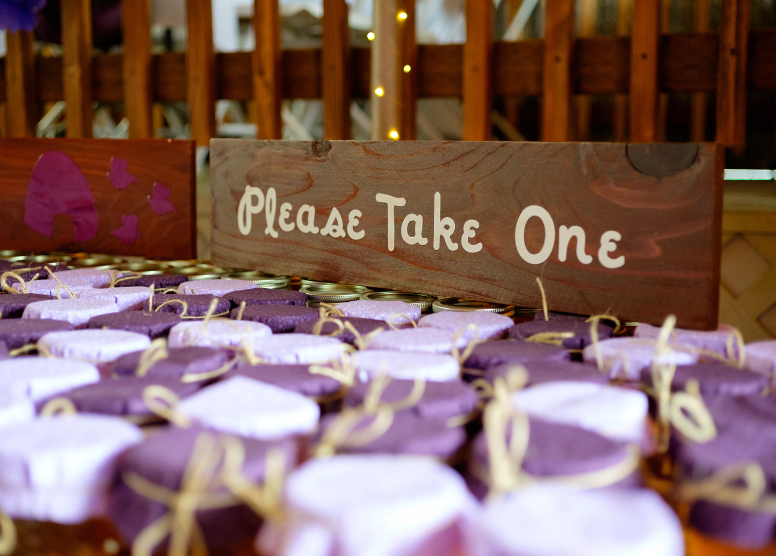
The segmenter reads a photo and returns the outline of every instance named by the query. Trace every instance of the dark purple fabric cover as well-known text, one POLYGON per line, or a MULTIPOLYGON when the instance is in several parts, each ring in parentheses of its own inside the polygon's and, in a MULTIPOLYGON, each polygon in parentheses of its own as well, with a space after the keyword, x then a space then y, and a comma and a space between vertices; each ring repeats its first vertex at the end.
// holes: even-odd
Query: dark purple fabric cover
MULTIPOLYGON (((715 395, 722 394, 738 396, 742 395, 759 394, 768 386, 769 380, 767 376, 721 363, 708 363, 706 364, 684 365, 677 366, 671 386, 674 391, 685 390, 687 382, 691 379, 697 379, 702 395, 715 395)), ((642 369, 641 378, 642 382, 651 386, 653 382, 651 368, 642 369)))
MULTIPOLYGON (((579 321, 583 322, 590 318, 589 316, 580 315, 567 313, 548 311, 549 321, 579 321)), ((544 312, 540 309, 535 315, 533 321, 545 321, 544 312)))
POLYGON ((147 407, 142 397, 143 391, 149 385, 161 385, 171 390, 180 398, 184 398, 196 392, 202 387, 202 383, 184 383, 177 379, 169 378, 150 377, 146 376, 116 379, 106 379, 99 382, 83 386, 58 395, 70 399, 79 412, 106 414, 111 415, 152 416, 153 414, 147 407))
MULTIPOLYGON (((573 337, 562 339, 562 347, 566 349, 583 349, 592 342, 591 335, 591 324, 583 320, 567 319, 559 319, 547 321, 541 319, 518 324, 508 330, 509 337, 518 340, 525 340, 534 335, 542 333, 574 333, 573 337)), ((598 324, 596 328, 600 341, 612 337, 612 328, 603 324, 598 324)))
MULTIPOLYGON (((307 321, 314 321, 318 319, 318 310, 313 308, 291 305, 254 305, 245 309, 243 313, 242 320, 257 322, 262 323, 270 327, 273 333, 278 333, 293 332, 295 328, 299 323, 307 321)), ((231 313, 231 318, 236 318, 240 309, 234 309, 231 313)))
POLYGON ((70 322, 51 319, 14 319, 8 320, 0 319, 0 341, 4 341, 8 349, 15 349, 25 345, 35 343, 44 335, 51 332, 68 331, 75 329, 70 322))
POLYGON ((183 320, 175 313, 138 311, 124 311, 117 313, 111 313, 94 317, 87 323, 87 328, 99 329, 103 328, 128 331, 146 335, 153 339, 163 336, 167 336, 171 328, 183 320))
MULTIPOLYGON (((331 317, 338 320, 350 322, 357 331, 363 336, 377 329, 389 330, 388 324, 383 321, 372 319, 352 317, 331 317)), ((318 319, 301 322, 294 330, 295 333, 301 333, 312 334, 318 319)), ((335 336, 345 343, 353 344, 356 338, 354 333, 346 329, 335 336)), ((321 335, 328 335, 337 331, 338 327, 335 323, 327 322, 322 325, 321 335)))
POLYGON ((242 302, 246 302, 246 306, 261 305, 291 305, 306 306, 307 300, 307 294, 293 290, 259 288, 258 285, 255 289, 238 290, 224 295, 224 298, 229 300, 234 308, 239 307, 242 302))
MULTIPOLYGON (((394 414, 392 423, 388 430, 381 436, 366 445, 354 447, 345 447, 338 449, 338 453, 404 454, 425 455, 443 459, 447 459, 454 455, 465 443, 467 436, 463 427, 448 427, 445 423, 421 418, 410 412, 400 412, 394 414)), ((337 415, 329 415, 322 418, 319 432, 312 443, 316 444, 322 437, 324 432, 337 415)), ((370 415, 364 417, 356 428, 357 431, 367 426, 373 421, 374 417, 370 415)))
MULTIPOLYGON (((205 430, 196 426, 188 429, 170 427, 163 432, 149 437, 124 452, 118 457, 116 478, 112 491, 109 510, 109 516, 128 544, 149 524, 166 514, 169 509, 164 505, 146 498, 129 488, 122 479, 122 473, 133 472, 155 484, 178 491, 197 438, 205 430)), ((231 507, 196 511, 196 518, 202 530, 208 549, 233 552, 239 547, 250 547, 257 533, 261 519, 244 504, 231 507)), ((245 451, 245 461, 241 470, 242 475, 252 483, 263 483, 267 453, 275 447, 284 453, 288 469, 297 465, 298 450, 295 441, 264 442, 251 439, 241 438, 245 451)), ((221 486, 210 489, 218 492, 225 492, 225 487, 221 486)), ((211 435, 218 439, 225 435, 210 431, 211 435)))
MULTIPOLYGON (((530 428, 528 445, 522 468, 529 474, 540 477, 582 474, 604 469, 623 461, 628 455, 628 446, 626 442, 619 442, 578 427, 548 422, 537 419, 529 419, 530 428)), ((484 430, 474 440, 470 456, 468 481, 473 493, 479 498, 483 498, 487 492, 487 486, 480 476, 488 469, 489 455, 484 430)), ((637 483, 636 474, 617 484, 626 485, 633 485, 637 483)))
MULTIPOLYGON (((425 385, 423 396, 417 404, 405 411, 410 412, 422 418, 444 422, 451 418, 466 416, 478 409, 479 398, 474 389, 468 384, 462 381, 438 382, 428 381, 425 385)), ((386 387, 381 397, 382 401, 390 403, 399 401, 407 397, 413 389, 414 381, 410 380, 392 380, 386 387)), ((358 383, 349 390, 344 399, 344 406, 354 407, 362 404, 372 383, 358 383)))
POLYGON ((484 370, 507 363, 523 363, 533 360, 562 361, 569 360, 570 356, 567 351, 560 347, 549 345, 509 339, 510 340, 498 340, 486 342, 479 344, 473 349, 463 366, 467 368, 484 370))
MULTIPOLYGON (((168 357, 155 363, 151 366, 145 376, 153 378, 167 378, 179 380, 186 374, 195 374, 213 371, 224 365, 228 358, 226 351, 210 347, 184 347, 180 348, 168 348, 168 357)), ((134 377, 143 351, 137 351, 122 356, 113 363, 113 374, 120 377, 134 377)))
POLYGON ((176 287, 183 283, 189 281, 186 275, 170 275, 164 274, 162 275, 144 275, 135 279, 127 280, 118 283, 116 287, 132 287, 136 286, 141 287, 149 287, 152 283, 155 289, 160 289, 176 287))
MULTIPOLYGON (((174 294, 169 294, 165 295, 154 295, 153 302, 154 311, 165 303, 174 299, 186 302, 187 306, 187 311, 185 316, 194 317, 204 317, 209 309, 211 303, 213 299, 218 299, 218 303, 215 310, 214 314, 218 315, 229 312, 230 308, 230 303, 226 299, 206 294, 198 295, 174 294)), ((183 311, 183 305, 179 303, 169 303, 160 308, 159 312, 175 313, 180 315, 183 311)))
POLYGON ((268 383, 308 396, 315 397, 331 395, 340 391, 341 387, 340 382, 330 377, 309 372, 309 365, 281 365, 261 364, 253 366, 246 362, 238 365, 235 369, 224 375, 224 379, 237 375, 248 377, 263 382, 268 383))
MULTIPOLYGON (((609 382, 608 375, 600 371, 594 366, 568 361, 529 361, 522 364, 530 374, 528 384, 538 384, 556 381, 580 381, 604 384, 609 382)), ((483 378, 492 384, 496 378, 505 376, 512 367, 512 364, 504 364, 486 370, 483 378)))
POLYGON ((53 296, 38 294, 6 294, 0 296, 0 317, 3 319, 14 319, 21 318, 24 310, 28 304, 40 301, 52 300, 57 298, 53 296))

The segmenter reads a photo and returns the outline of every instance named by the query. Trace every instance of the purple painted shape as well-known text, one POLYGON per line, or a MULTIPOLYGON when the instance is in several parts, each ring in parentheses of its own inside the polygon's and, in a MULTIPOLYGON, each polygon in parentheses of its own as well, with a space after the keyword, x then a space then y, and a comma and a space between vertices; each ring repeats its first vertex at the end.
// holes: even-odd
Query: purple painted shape
POLYGON ((111 235, 118 237, 121 242, 127 245, 132 245, 141 235, 137 228, 138 228, 139 216, 132 214, 134 215, 122 215, 122 226, 112 231, 111 235))
POLYGON ((124 189, 133 183, 137 183, 137 178, 126 171, 128 167, 128 162, 123 159, 111 157, 110 161, 111 165, 111 170, 106 174, 109 181, 113 184, 114 188, 120 190, 124 189))
POLYGON ((165 187, 161 182, 154 182, 152 194, 148 197, 148 201, 151 206, 154 213, 158 215, 162 215, 178 211, 175 207, 168 199, 171 192, 171 188, 165 187))
POLYGON ((40 156, 32 172, 28 186, 25 202, 25 212, 24 221, 32 230, 52 238, 54 218, 60 214, 67 214, 74 223, 74 242, 81 242, 91 240, 96 236, 98 227, 98 216, 95 206, 95 201, 88 182, 74 161, 67 155, 59 151, 47 151, 40 156))

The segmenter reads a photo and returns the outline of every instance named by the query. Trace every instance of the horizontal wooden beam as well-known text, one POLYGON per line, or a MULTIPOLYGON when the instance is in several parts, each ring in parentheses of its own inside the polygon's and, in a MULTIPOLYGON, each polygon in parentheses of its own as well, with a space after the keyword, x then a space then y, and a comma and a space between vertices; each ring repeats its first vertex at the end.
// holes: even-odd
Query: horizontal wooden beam
MULTIPOLYGON (((663 34, 660 45, 659 86, 660 92, 692 92, 715 91, 717 84, 718 36, 716 32, 663 34)), ((572 84, 575 94, 619 94, 628 92, 629 78, 630 38, 621 36, 600 36, 575 39, 572 84)), ((533 39, 514 42, 495 42, 493 56, 493 91, 495 96, 539 96, 542 92, 543 39, 533 39)), ((461 97, 463 88, 462 63, 464 45, 418 45, 418 97, 461 97)), ((321 49, 290 49, 283 51, 283 98, 322 98, 321 49)), ((776 90, 776 29, 751 29, 747 75, 749 88, 753 90, 776 90)), ((217 99, 252 100, 251 52, 217 53, 216 62, 217 99)), ((186 101, 185 53, 167 53, 152 56, 152 82, 154 101, 186 101)), ((122 54, 107 54, 93 57, 92 99, 105 102, 122 102, 123 96, 122 54)), ((63 99, 61 58, 37 58, 35 62, 36 100, 55 101, 63 99)), ((353 48, 350 57, 352 99, 369 98, 370 53, 368 48, 353 48)), ((0 58, 0 103, 5 101, 5 60, 0 58)))

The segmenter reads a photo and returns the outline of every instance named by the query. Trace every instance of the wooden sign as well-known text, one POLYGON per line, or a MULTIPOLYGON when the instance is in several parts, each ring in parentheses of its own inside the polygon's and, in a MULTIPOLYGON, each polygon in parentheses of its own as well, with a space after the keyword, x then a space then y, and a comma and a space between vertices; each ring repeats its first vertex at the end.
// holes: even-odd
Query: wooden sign
POLYGON ((219 265, 442 295, 470 297, 531 307, 542 306, 536 276, 541 277, 551 309, 584 314, 612 313, 628 320, 660 324, 667 314, 676 313, 681 327, 715 328, 718 310, 723 150, 713 144, 658 144, 443 142, 400 142, 212 140, 211 145, 211 174, 213 207, 212 258, 219 265))
POLYGON ((194 145, 192 141, 80 139, 1 139, 0 144, 0 190, 4 196, 0 208, 0 243, 3 249, 26 251, 81 251, 119 255, 138 255, 150 258, 169 259, 196 257, 194 145))

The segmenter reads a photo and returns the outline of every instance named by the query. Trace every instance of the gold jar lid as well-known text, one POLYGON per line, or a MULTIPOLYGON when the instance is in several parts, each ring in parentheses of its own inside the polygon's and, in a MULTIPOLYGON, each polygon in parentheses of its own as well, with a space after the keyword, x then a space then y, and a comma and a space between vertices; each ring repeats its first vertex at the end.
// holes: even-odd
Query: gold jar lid
POLYGON ((423 312, 429 310, 436 299, 436 297, 430 295, 418 293, 404 292, 387 290, 385 291, 377 291, 363 294, 359 299, 374 301, 401 301, 416 306, 423 312))
POLYGON ((147 263, 162 264, 166 265, 171 268, 184 268, 189 267, 196 266, 198 263, 197 259, 173 260, 167 260, 145 259, 143 262, 147 263))
POLYGON ((512 316, 515 310, 514 306, 501 304, 490 302, 464 298, 439 298, 432 304, 433 312, 454 311, 460 312, 481 311, 502 314, 506 316, 512 316))
POLYGON ((249 280, 262 287, 269 289, 281 289, 289 285, 290 279, 288 276, 265 273, 260 271, 240 270, 242 271, 231 272, 222 276, 221 279, 232 280, 249 280))
POLYGON ((95 256, 95 257, 76 259, 68 262, 68 265, 77 268, 108 269, 114 268, 115 266, 125 264, 126 260, 118 257, 102 256, 95 256))
POLYGON ((300 283, 302 287, 310 285, 329 285, 338 284, 335 282, 314 280, 306 278, 300 278, 300 283))
POLYGON ((209 267, 205 268, 198 266, 193 266, 191 267, 177 268, 170 271, 167 273, 174 275, 186 275, 189 281, 200 280, 220 279, 224 275, 230 272, 226 269, 215 267, 209 267))
POLYGON ((157 263, 125 263, 117 266, 117 270, 132 272, 142 275, 160 275, 170 268, 165 265, 157 263))
POLYGON ((331 303, 338 303, 357 300, 364 294, 372 291, 365 286, 345 284, 312 284, 301 287, 299 291, 308 295, 308 298, 312 301, 331 303))
POLYGON ((10 262, 20 264, 67 264, 71 259, 70 255, 46 255, 42 254, 40 255, 32 255, 11 257, 7 259, 10 262))
POLYGON ((8 260, 12 258, 25 257, 29 257, 34 255, 34 253, 29 251, 2 250, 0 250, 0 259, 4 260, 8 260))

